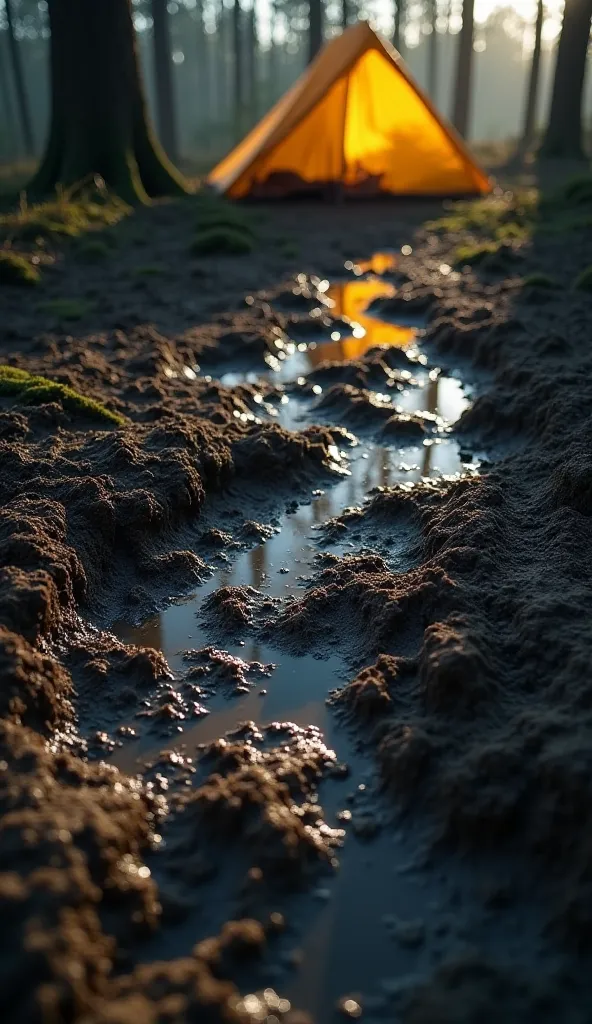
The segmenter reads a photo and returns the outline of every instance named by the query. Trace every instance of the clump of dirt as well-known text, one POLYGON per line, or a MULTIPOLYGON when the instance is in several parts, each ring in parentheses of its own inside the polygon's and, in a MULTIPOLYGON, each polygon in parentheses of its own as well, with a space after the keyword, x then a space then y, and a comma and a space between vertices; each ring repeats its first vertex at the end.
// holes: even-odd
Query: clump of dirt
POLYGON ((319 729, 277 723, 262 732, 248 724, 242 728, 239 735, 219 740, 208 748, 203 755, 210 773, 204 783, 186 800, 177 826, 185 832, 184 842, 188 842, 187 829, 225 843, 227 838, 241 836, 245 843, 245 853, 255 871, 249 878, 258 885, 271 875, 280 877, 284 885, 300 881, 322 865, 331 866, 335 863, 335 853, 344 835, 343 830, 331 828, 323 819, 322 810, 315 798, 315 787, 323 776, 339 769, 335 753, 324 745, 319 729))
POLYGON ((399 439, 401 443, 421 443, 434 429, 436 419, 428 414, 406 414, 396 412, 395 403, 391 395, 354 387, 353 385, 336 383, 329 388, 315 403, 314 409, 324 417, 329 415, 331 419, 338 419, 348 427, 359 433, 381 433, 386 437, 399 439))
POLYGON ((156 889, 141 858, 165 805, 144 790, 137 780, 129 780, 105 764, 92 766, 68 753, 53 753, 38 734, 5 720, 0 723, 0 824, 1 846, 0 898, 4 923, 1 942, 4 1003, 9 1019, 41 1021, 44 1015, 80 1014, 87 1008, 92 997, 105 989, 118 944, 157 927, 160 910, 156 889))
POLYGON ((185 652, 184 658, 191 666, 185 674, 185 680, 191 684, 195 683, 215 688, 219 687, 232 688, 234 693, 248 692, 251 686, 270 676, 276 666, 255 661, 247 662, 222 650, 210 646, 205 648, 185 652))
POLYGON ((445 606, 451 582, 442 567, 429 565, 400 574, 392 572, 380 556, 372 554, 342 556, 329 556, 327 567, 314 577, 303 597, 290 600, 273 621, 273 637, 295 653, 316 650, 324 653, 329 646, 339 645, 350 653, 355 652, 356 663, 372 652, 392 650, 396 646, 405 649, 417 636, 437 607, 445 606))

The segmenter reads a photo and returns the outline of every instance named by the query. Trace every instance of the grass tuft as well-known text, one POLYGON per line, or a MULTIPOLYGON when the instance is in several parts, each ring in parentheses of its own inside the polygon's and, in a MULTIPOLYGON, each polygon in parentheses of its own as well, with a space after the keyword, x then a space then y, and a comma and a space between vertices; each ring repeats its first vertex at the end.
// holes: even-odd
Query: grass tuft
POLYGON ((124 417, 109 410, 99 402, 84 396, 71 387, 50 380, 44 377, 30 374, 26 371, 7 365, 0 365, 0 395, 16 397, 25 404, 42 404, 55 401, 60 402, 64 409, 76 413, 81 413, 91 418, 106 420, 111 423, 120 426, 126 422, 124 417))
POLYGON ((76 238, 94 230, 103 229, 119 222, 131 212, 131 207, 98 183, 92 187, 75 187, 58 191, 54 197, 39 204, 30 204, 24 193, 17 210, 0 215, 0 238, 22 242, 29 242, 38 240, 51 241, 57 238, 76 238))
POLYGON ((5 249, 0 251, 0 285, 4 284, 26 286, 32 286, 38 284, 40 277, 39 269, 25 255, 19 254, 5 249))

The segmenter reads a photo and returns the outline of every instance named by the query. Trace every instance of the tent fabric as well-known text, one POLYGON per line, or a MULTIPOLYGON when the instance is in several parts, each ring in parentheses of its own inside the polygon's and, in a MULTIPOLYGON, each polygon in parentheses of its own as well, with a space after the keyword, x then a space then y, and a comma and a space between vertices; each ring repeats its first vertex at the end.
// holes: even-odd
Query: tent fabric
POLYGON ((398 195, 459 195, 489 193, 492 184, 449 124, 445 122, 413 79, 398 53, 365 22, 359 22, 328 43, 296 83, 247 136, 209 175, 208 184, 231 197, 282 195, 316 186, 340 185, 344 191, 362 194, 388 193, 398 195))

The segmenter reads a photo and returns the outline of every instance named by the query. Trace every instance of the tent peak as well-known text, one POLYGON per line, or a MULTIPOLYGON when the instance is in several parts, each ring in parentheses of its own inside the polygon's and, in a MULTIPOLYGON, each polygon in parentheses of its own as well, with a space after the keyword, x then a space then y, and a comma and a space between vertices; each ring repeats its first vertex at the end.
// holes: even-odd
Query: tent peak
POLYGON ((357 21, 327 43, 293 86, 247 136, 209 175, 208 182, 217 190, 236 198, 249 195, 260 198, 339 190, 345 194, 364 195, 388 194, 446 196, 480 194, 490 191, 490 183, 452 127, 440 115, 412 77, 399 53, 364 20, 357 21))

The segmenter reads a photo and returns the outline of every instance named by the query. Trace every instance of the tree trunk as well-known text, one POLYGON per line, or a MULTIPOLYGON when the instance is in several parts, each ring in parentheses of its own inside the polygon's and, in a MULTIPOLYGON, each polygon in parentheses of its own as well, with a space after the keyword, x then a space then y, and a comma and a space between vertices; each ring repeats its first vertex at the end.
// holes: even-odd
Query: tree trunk
POLYGON ((561 34, 558 47, 549 120, 541 152, 542 156, 580 159, 584 158, 582 135, 582 100, 592 13, 592 0, 566 0, 561 34))
POLYGON ((277 12, 278 0, 272 0, 270 14, 270 43, 268 57, 268 66, 267 85, 272 101, 275 102, 277 95, 277 45, 276 38, 277 12))
POLYGON ((429 8, 431 31, 428 43, 428 92, 431 98, 435 101, 437 96, 438 76, 438 46, 437 25, 438 9, 437 0, 430 0, 429 8))
POLYGON ((255 119, 258 108, 257 66, 258 44, 257 17, 255 3, 253 0, 251 8, 248 13, 247 18, 247 38, 246 42, 248 92, 249 106, 249 114, 251 119, 255 119))
POLYGON ((157 124, 160 141, 170 159, 175 163, 178 159, 178 141, 172 67, 169 17, 167 7, 167 0, 151 0, 151 10, 153 21, 153 37, 157 124))
POLYGON ((30 110, 20 50, 14 31, 14 19, 12 7, 12 0, 5 0, 5 8, 11 61, 12 65, 16 96, 20 119, 20 124, 26 155, 30 157, 34 156, 34 143, 30 110))
POLYGON ((321 48, 323 41, 323 13, 322 0, 309 0, 309 52, 308 57, 309 63, 312 62, 321 48))
POLYGON ((519 151, 522 156, 527 153, 533 142, 536 126, 536 114, 540 71, 542 30, 544 18, 544 0, 538 0, 536 17, 534 47, 532 57, 524 119, 522 138, 519 151))
POLYGON ((472 92, 473 43, 474 31, 474 0, 463 0, 462 19, 462 27, 459 37, 453 112, 453 123, 460 135, 466 138, 469 130, 472 92))
POLYGON ((204 23, 204 7, 203 0, 198 0, 196 8, 197 25, 196 38, 196 73, 197 95, 200 99, 200 125, 209 123, 211 114, 210 109, 210 77, 208 41, 204 23))
POLYGON ((74 184, 94 173, 100 175, 113 190, 128 201, 146 201, 150 196, 184 193, 183 179, 168 161, 156 140, 149 124, 137 56, 130 0, 52 0, 48 0, 51 32, 51 78, 52 110, 50 131, 44 158, 30 186, 32 193, 48 193, 58 184, 74 184))
POLYGON ((20 155, 20 150, 18 138, 19 134, 17 122, 13 104, 12 84, 8 72, 8 64, 4 57, 5 41, 5 37, 6 33, 2 32, 0 35, 0 92, 2 99, 2 103, 9 147, 9 153, 7 150, 7 155, 16 156, 20 155))
POLYGON ((349 4, 348 0, 341 0, 341 25, 343 32, 348 27, 349 21, 349 4))
POLYGON ((399 52, 401 52, 404 45, 403 33, 404 29, 404 0, 395 0, 394 20, 393 39, 393 47, 399 52))
POLYGON ((235 133, 240 138, 242 118, 243 96, 243 59, 241 29, 242 12, 239 0, 234 0, 232 11, 233 43, 233 106, 235 133))

